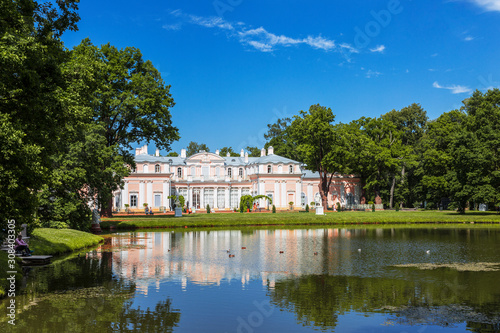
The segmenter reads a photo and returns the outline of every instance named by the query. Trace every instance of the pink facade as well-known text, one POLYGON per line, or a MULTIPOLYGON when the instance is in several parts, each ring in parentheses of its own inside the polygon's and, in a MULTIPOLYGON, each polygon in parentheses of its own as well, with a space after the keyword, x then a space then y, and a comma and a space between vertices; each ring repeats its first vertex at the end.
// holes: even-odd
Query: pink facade
MULTIPOLYGON (((274 154, 271 146, 267 152, 263 149, 260 157, 250 157, 242 150, 239 157, 221 156, 217 153, 201 152, 188 157, 182 149, 180 157, 163 157, 158 155, 147 155, 147 146, 136 149, 136 168, 125 180, 124 188, 116 192, 114 202, 116 210, 124 210, 127 204, 129 209, 141 211, 145 203, 156 210, 171 210, 172 202, 168 197, 172 195, 183 195, 188 207, 203 210, 207 205, 216 210, 232 210, 238 208, 241 195, 268 195, 277 209, 304 209, 306 204, 321 204, 319 193, 319 174, 304 170, 301 163, 274 154)), ((329 207, 339 202, 348 208, 359 203, 360 189, 360 182, 358 178, 344 175, 334 175, 328 199, 329 207)), ((258 201, 259 208, 271 208, 267 199, 262 199, 258 201)))

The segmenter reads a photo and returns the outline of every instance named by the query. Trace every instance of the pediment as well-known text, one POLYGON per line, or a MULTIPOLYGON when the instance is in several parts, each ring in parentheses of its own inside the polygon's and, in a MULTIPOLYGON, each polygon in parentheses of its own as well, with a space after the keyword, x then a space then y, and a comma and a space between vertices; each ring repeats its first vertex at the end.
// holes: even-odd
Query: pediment
POLYGON ((190 163, 188 162, 195 163, 223 163, 226 161, 222 157, 214 153, 206 152, 199 152, 201 153, 197 153, 190 156, 186 159, 186 163, 190 163))

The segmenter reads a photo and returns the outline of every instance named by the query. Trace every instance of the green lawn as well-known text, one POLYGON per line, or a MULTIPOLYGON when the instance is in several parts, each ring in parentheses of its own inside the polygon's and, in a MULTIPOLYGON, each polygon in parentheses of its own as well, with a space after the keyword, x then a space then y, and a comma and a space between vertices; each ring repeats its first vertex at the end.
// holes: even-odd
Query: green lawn
POLYGON ((500 215, 493 212, 469 212, 463 215, 448 211, 378 211, 374 212, 329 212, 323 216, 317 216, 314 212, 306 213, 297 212, 263 213, 234 213, 200 214, 185 215, 181 218, 176 218, 171 215, 141 216, 128 215, 103 220, 100 227, 108 228, 112 225, 120 229, 137 228, 167 228, 190 227, 222 227, 245 226, 287 226, 310 225, 332 225, 355 224, 397 224, 420 223, 500 223, 500 215))
POLYGON ((59 229, 39 228, 34 230, 29 243, 30 249, 34 250, 34 254, 47 255, 53 255, 77 250, 95 245, 103 241, 102 237, 89 233, 71 229, 59 229))

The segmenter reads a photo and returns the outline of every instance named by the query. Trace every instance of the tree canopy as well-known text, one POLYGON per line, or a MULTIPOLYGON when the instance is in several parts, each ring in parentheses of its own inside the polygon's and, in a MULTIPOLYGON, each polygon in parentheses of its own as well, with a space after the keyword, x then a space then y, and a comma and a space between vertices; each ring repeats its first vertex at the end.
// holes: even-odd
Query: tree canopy
POLYGON ((202 143, 200 144, 196 142, 192 141, 191 141, 186 148, 186 152, 187 156, 190 156, 195 154, 203 150, 207 152, 211 151, 210 150, 206 144, 202 143))

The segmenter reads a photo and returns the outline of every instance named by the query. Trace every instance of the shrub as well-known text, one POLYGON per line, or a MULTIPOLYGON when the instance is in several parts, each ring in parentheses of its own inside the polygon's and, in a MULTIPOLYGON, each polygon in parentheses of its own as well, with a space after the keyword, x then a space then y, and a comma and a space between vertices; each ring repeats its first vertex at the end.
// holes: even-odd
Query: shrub
POLYGON ((272 213, 276 213, 276 208, 274 204, 272 207, 272 213))
POLYGON ((315 202, 313 201, 311 201, 310 205, 311 207, 315 207, 315 202))
POLYGON ((340 202, 337 202, 336 205, 337 211, 340 212, 341 212, 341 206, 340 202))
POLYGON ((294 202, 292 201, 289 202, 290 210, 293 210, 293 206, 294 202))
POLYGON ((208 203, 206 207, 207 213, 211 213, 209 204, 208 203))
POLYGON ((375 212, 375 205, 376 204, 372 203, 372 212, 375 212))
POLYGON ((395 211, 398 212, 400 208, 398 203, 397 205, 396 203, 395 207, 395 211))
POLYGON ((306 204, 305 211, 308 212, 309 212, 309 206, 310 205, 306 204))

